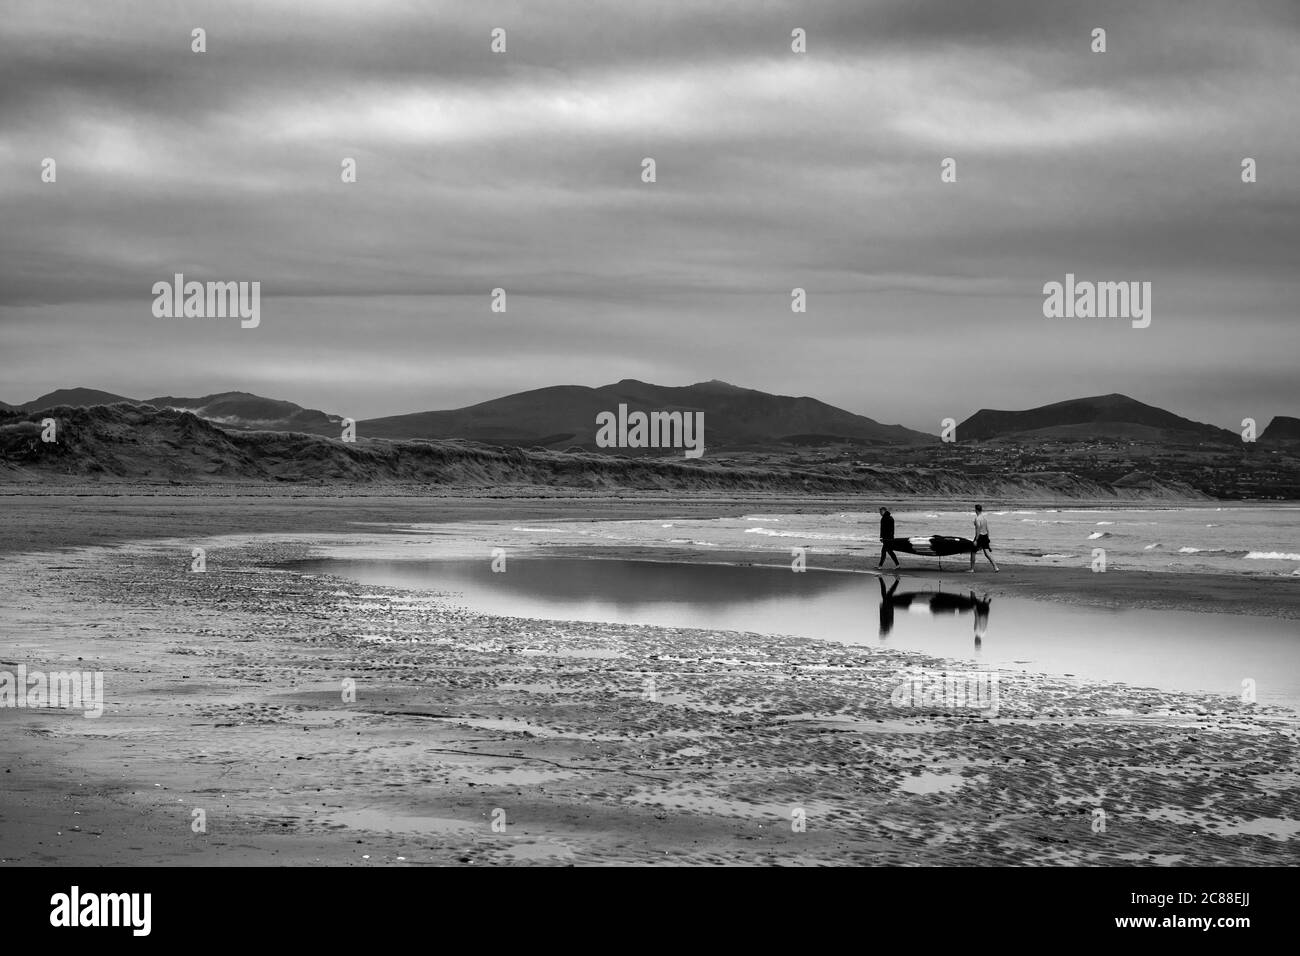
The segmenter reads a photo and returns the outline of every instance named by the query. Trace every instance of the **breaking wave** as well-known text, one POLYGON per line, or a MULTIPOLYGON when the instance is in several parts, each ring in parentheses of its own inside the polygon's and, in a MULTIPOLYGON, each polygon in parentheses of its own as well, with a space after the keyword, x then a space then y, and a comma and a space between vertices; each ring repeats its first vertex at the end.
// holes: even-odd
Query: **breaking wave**
POLYGON ((778 537, 792 537, 805 539, 854 541, 873 541, 878 539, 872 537, 836 534, 815 533, 804 531, 783 531, 756 527, 747 529, 744 533, 778 537))

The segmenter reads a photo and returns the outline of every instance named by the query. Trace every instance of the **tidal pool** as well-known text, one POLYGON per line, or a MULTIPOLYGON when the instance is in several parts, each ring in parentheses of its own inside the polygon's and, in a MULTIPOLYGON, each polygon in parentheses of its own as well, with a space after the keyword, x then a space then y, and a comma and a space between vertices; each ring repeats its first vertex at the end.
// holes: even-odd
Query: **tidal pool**
POLYGON ((626 623, 781 634, 921 651, 985 668, 1029 671, 1179 691, 1207 692, 1240 698, 1245 680, 1254 680, 1257 701, 1300 709, 1300 639, 1295 622, 1261 617, 1143 609, 1115 610, 988 594, 989 575, 968 576, 958 571, 943 579, 822 571, 793 572, 782 568, 621 560, 510 557, 503 572, 492 572, 490 560, 395 561, 334 559, 293 563, 293 570, 338 575, 361 584, 453 593, 457 603, 484 613, 523 618, 626 623))

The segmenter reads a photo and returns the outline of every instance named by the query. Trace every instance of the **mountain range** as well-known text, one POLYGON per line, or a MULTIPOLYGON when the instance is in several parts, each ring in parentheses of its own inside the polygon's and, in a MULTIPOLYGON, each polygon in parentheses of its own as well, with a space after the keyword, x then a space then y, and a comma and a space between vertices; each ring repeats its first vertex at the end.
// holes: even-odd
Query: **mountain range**
POLYGON ((303 431, 311 433, 337 433, 343 418, 312 409, 306 409, 291 402, 266 398, 243 392, 223 392, 196 398, 165 396, 140 400, 96 389, 78 387, 56 390, 16 407, 0 401, 0 410, 35 412, 60 406, 85 407, 123 403, 189 411, 199 417, 227 427, 284 431, 303 431))
POLYGON ((1011 469, 974 474, 951 461, 943 444, 876 446, 869 452, 875 464, 861 463, 861 448, 840 445, 828 457, 806 457, 807 448, 690 460, 683 457, 630 457, 585 451, 507 448, 454 440, 378 440, 349 442, 300 432, 227 429, 186 411, 143 404, 115 404, 57 408, 57 441, 43 441, 39 413, 0 413, 0 484, 45 490, 55 485, 164 485, 188 487, 277 486, 316 488, 365 487, 369 492, 439 494, 449 489, 473 496, 496 496, 523 491, 529 495, 654 493, 747 495, 774 493, 962 498, 1176 500, 1208 497, 1176 476, 1133 475, 1096 478, 1059 470, 1033 472, 1011 469), (944 460, 936 464, 882 463, 882 459, 905 448, 904 454, 932 454, 944 460))
MULTIPOLYGON (((711 452, 843 443, 866 446, 930 445, 938 437, 898 425, 888 425, 808 397, 779 396, 714 380, 683 387, 668 387, 627 379, 604 387, 554 386, 510 395, 458 409, 419 412, 358 421, 357 437, 397 440, 460 440, 499 446, 596 451, 596 414, 626 405, 630 411, 704 412, 707 447, 711 452)), ((1070 442, 1115 441, 1163 445, 1240 444, 1238 433, 1188 419, 1120 394, 1066 400, 1021 411, 981 409, 956 426, 956 441, 1070 442)), ((55 390, 16 407, 0 401, 0 410, 32 413, 59 406, 82 407, 123 403, 186 411, 227 429, 297 432, 337 438, 344 420, 338 415, 244 392, 222 392, 195 398, 164 396, 140 400, 88 387, 55 390)), ((1259 436, 1262 442, 1300 441, 1300 419, 1278 415, 1259 436)))

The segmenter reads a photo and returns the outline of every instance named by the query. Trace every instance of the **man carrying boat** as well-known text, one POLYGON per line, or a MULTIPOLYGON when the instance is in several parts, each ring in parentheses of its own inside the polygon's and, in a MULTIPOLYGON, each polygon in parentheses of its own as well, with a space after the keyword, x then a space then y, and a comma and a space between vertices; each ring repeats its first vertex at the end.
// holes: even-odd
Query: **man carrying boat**
POLYGON ((975 508, 974 528, 975 532, 974 548, 971 552, 969 573, 974 573, 975 569, 976 555, 982 550, 996 573, 1000 570, 991 554, 991 545, 987 518, 983 513, 982 506, 977 504, 975 508))
POLYGON ((882 547, 878 565, 878 569, 883 568, 886 555, 893 559, 896 568, 901 565, 892 547, 892 540, 894 536, 894 520, 887 507, 881 506, 879 510, 881 516, 880 523, 880 538, 882 547))

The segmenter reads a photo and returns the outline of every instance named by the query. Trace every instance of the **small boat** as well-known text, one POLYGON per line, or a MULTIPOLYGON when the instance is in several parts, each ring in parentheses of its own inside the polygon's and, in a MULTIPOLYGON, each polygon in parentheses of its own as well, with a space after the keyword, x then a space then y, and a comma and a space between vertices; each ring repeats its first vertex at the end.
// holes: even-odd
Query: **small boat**
POLYGON ((891 538, 888 545, 892 551, 923 556, 943 557, 958 554, 973 554, 976 550, 974 540, 957 536, 935 535, 927 537, 891 538))

